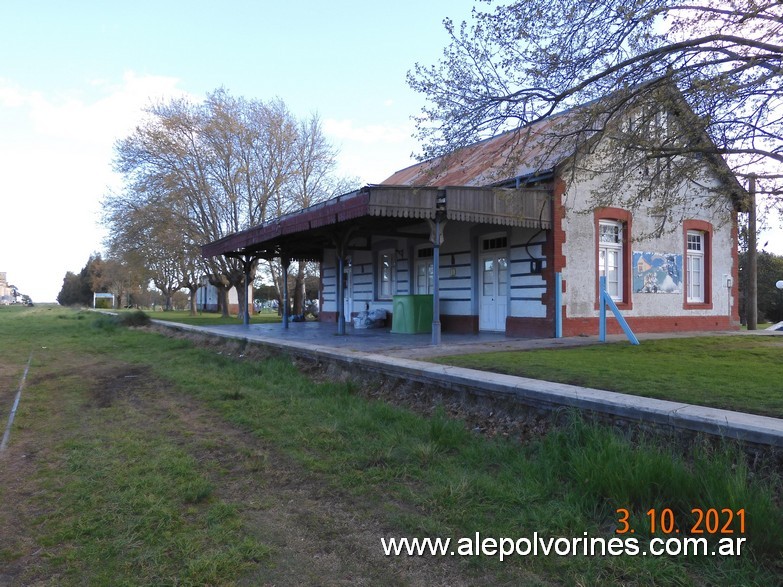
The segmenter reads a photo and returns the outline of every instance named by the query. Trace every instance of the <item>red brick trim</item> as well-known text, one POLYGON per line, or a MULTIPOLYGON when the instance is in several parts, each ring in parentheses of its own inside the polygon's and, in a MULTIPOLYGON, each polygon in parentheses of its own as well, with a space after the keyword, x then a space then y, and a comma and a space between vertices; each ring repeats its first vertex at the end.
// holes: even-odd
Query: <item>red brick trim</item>
POLYGON ((632 253, 631 248, 632 218, 631 212, 623 209, 610 207, 596 209, 594 213, 594 231, 595 287, 595 309, 599 309, 599 281, 598 277, 599 255, 599 224, 601 220, 610 220, 624 223, 623 238, 623 257, 622 261, 623 275, 622 281, 623 291, 623 299, 616 302, 619 310, 633 310, 632 291, 632 253))
POLYGON ((535 338, 554 338, 554 324, 553 320, 546 318, 507 317, 506 324, 506 335, 510 337, 535 338))
POLYGON ((442 330, 446 332, 458 334, 477 334, 479 331, 479 317, 472 315, 447 315, 441 314, 440 318, 442 330))
POLYGON ((320 311, 318 321, 323 322, 327 322, 336 323, 338 318, 337 312, 332 312, 320 311))
POLYGON ((684 253, 683 274, 683 309, 690 310, 698 310, 713 309, 712 290, 712 278, 713 274, 712 267, 713 229, 711 223, 701 220, 685 220, 683 223, 683 249, 684 253), (687 257, 688 253, 687 242, 687 237, 688 231, 698 231, 703 233, 705 237, 704 250, 704 273, 703 277, 704 287, 704 302, 693 303, 688 301, 687 297, 688 293, 687 272, 687 257))
MULTIPOLYGON (((704 331, 715 331, 738 330, 739 324, 727 315, 695 316, 691 315, 674 316, 624 317, 634 333, 654 333, 704 331)), ((564 321, 563 330, 564 336, 597 335, 599 331, 599 320, 596 316, 587 318, 569 318, 564 321)), ((608 334, 622 334, 622 329, 613 317, 608 317, 606 324, 608 334)))
MULTIPOLYGON (((563 251, 567 236, 563 228, 563 223, 565 215, 565 208, 563 201, 566 188, 566 183, 561 177, 557 176, 554 181, 553 188, 552 217, 552 229, 547 231, 544 249, 544 254, 546 261, 546 265, 541 275, 545 281, 546 289, 542 297, 542 302, 546 308, 546 315, 548 320, 554 320, 555 302, 555 272, 563 273, 566 267, 566 257, 563 251)), ((562 279, 563 291, 565 291, 565 278, 562 279)), ((563 314, 566 308, 562 308, 563 314)))

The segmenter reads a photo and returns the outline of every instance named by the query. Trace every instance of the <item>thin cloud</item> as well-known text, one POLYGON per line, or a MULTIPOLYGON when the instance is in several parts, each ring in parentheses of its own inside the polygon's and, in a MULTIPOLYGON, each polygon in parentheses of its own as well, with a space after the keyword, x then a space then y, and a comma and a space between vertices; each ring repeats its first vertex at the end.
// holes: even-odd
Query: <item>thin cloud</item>
POLYGON ((141 118, 143 109, 154 99, 184 95, 177 87, 179 79, 157 76, 140 76, 132 72, 127 72, 120 83, 94 80, 87 84, 87 89, 67 96, 52 96, 34 92, 29 93, 26 102, 35 131, 41 135, 97 144, 102 146, 131 131, 141 118))
POLYGON ((24 94, 20 87, 8 80, 0 78, 0 106, 7 108, 17 108, 22 106, 25 102, 24 94))

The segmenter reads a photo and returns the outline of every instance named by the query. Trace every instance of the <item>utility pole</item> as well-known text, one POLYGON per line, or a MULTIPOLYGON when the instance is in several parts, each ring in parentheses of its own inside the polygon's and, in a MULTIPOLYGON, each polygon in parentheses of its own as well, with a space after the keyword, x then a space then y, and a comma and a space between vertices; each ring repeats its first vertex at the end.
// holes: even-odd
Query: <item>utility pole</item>
POLYGON ((746 302, 747 324, 747 330, 757 330, 757 225, 756 202, 756 176, 752 173, 749 177, 749 187, 748 192, 749 198, 748 215, 748 278, 746 302))

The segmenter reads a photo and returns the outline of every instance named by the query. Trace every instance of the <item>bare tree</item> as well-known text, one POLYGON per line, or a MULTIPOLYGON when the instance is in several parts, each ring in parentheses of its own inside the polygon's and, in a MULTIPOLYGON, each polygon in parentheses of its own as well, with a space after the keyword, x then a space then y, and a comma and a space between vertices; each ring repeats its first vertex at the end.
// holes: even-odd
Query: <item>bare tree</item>
MULTIPOLYGON (((302 209, 334 196, 334 189, 341 184, 336 184, 332 174, 336 165, 337 151, 327 140, 324 135, 319 117, 315 114, 299 123, 294 152, 294 158, 297 172, 290 186, 290 198, 289 209, 302 209)), ((305 314, 307 299, 305 285, 307 273, 307 260, 298 260, 293 291, 293 314, 305 314)))
MULTIPOLYGON (((196 104, 183 99, 153 105, 147 110, 148 117, 132 134, 117 143, 115 167, 125 177, 127 201, 120 201, 113 219, 113 227, 124 227, 133 217, 122 213, 133 210, 139 225, 133 230, 151 246, 161 246, 157 275, 178 275, 177 279, 164 279, 159 287, 198 288, 191 249, 321 200, 327 192, 328 174, 334 166, 334 151, 324 138, 317 116, 300 123, 280 100, 265 102, 231 96, 226 90, 220 89, 207 95, 203 103, 196 104)), ((228 314, 227 291, 236 286, 241 308, 245 302, 245 269, 242 260, 221 256, 203 260, 204 270, 210 283, 217 287, 224 316, 228 314)))
MULTIPOLYGON (((154 105, 148 109, 148 118, 129 136, 116 144, 115 168, 126 177, 124 199, 107 201, 114 237, 128 239, 138 247, 147 246, 145 258, 149 261, 157 258, 161 264, 171 263, 169 258, 179 254, 175 247, 184 242, 200 242, 210 238, 217 238, 232 231, 230 198, 221 198, 211 174, 215 174, 213 157, 204 138, 202 130, 207 124, 208 118, 203 107, 184 100, 176 100, 154 105), (166 227, 175 227, 174 251, 155 239, 167 233, 166 227)), ((222 258, 210 263, 208 274, 222 277, 221 282, 226 290, 243 274, 237 263, 222 258)))
POLYGON ((639 196, 646 201, 652 194, 660 198, 660 209, 670 208, 675 193, 672 182, 700 181, 698 170, 708 158, 724 157, 734 174, 758 174, 760 193, 771 195, 779 206, 783 198, 783 115, 781 85, 783 81, 783 3, 763 0, 726 0, 720 3, 683 0, 523 0, 481 11, 474 9, 472 25, 443 21, 452 39, 439 63, 433 66, 416 65, 408 77, 411 86, 425 95, 429 103, 418 120, 419 135, 426 143, 424 157, 440 156, 477 140, 510 130, 521 143, 535 139, 542 154, 536 163, 542 168, 550 161, 544 153, 567 148, 574 153, 594 153, 599 134, 609 140, 615 159, 605 160, 605 169, 624 170, 627 179, 650 178, 648 192, 639 196), (559 112, 546 128, 536 123, 559 112), (541 146, 542 134, 550 138, 546 150, 541 146))
MULTIPOLYGON (((131 193, 142 197, 145 206, 151 206, 151 215, 174 213, 181 246, 190 243, 204 244, 262 221, 268 197, 259 187, 256 150, 264 143, 265 136, 259 129, 247 127, 249 103, 232 97, 225 91, 219 90, 209 95, 203 104, 194 104, 182 99, 148 108, 148 119, 128 137, 117 144, 116 168, 125 175, 127 185, 131 193)), ((223 313, 227 316, 226 294, 231 287, 237 288, 241 304, 244 300, 244 269, 240 260, 222 257, 205 260, 209 281, 221 292, 223 313)))

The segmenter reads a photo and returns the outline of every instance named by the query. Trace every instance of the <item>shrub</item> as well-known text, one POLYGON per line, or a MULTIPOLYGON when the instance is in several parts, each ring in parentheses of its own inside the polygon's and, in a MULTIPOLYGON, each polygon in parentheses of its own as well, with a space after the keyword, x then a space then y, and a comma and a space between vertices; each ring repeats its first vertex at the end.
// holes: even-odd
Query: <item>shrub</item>
POLYGON ((132 312, 119 314, 117 318, 120 324, 127 327, 133 327, 148 326, 151 322, 150 317, 142 311, 138 310, 132 312))

